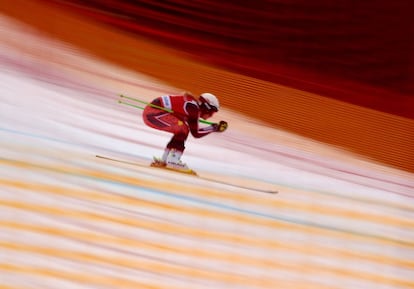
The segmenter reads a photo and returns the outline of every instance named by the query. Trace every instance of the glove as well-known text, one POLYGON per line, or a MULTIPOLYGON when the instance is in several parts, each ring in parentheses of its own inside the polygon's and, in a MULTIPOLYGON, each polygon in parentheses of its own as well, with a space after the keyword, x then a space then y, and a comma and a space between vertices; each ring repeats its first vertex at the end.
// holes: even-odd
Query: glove
POLYGON ((227 122, 222 120, 223 121, 220 121, 217 125, 217 123, 213 125, 214 129, 214 131, 219 132, 224 132, 227 128, 228 127, 228 123, 227 122))

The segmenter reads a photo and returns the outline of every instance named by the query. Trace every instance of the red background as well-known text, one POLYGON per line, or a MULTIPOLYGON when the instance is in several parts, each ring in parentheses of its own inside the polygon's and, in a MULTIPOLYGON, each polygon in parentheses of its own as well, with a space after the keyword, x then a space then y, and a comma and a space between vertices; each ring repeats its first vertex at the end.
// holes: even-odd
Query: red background
POLYGON ((142 35, 189 53, 192 57, 251 76, 309 91, 337 99, 406 117, 413 117, 414 101, 412 97, 414 90, 414 27, 412 19, 414 8, 410 1, 402 0, 390 1, 308 0, 254 1, 217 1, 213 0, 185 1, 176 0, 166 1, 135 1, 117 0, 95 1, 55 1, 61 5, 65 5, 92 19, 115 26, 123 30, 142 35))

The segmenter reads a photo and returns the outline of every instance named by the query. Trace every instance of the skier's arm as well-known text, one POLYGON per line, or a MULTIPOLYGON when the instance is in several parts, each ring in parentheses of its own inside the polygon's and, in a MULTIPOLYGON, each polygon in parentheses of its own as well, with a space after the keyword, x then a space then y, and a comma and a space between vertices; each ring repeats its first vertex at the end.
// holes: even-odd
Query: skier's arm
POLYGON ((186 109, 188 114, 188 118, 187 122, 189 126, 192 136, 196 138, 200 138, 209 134, 213 132, 217 132, 217 131, 221 132, 225 130, 227 127, 227 122, 226 124, 223 120, 218 124, 213 124, 209 126, 201 128, 199 126, 199 111, 197 106, 191 103, 186 104, 186 109), (225 127, 224 128, 224 123, 225 123, 225 127))

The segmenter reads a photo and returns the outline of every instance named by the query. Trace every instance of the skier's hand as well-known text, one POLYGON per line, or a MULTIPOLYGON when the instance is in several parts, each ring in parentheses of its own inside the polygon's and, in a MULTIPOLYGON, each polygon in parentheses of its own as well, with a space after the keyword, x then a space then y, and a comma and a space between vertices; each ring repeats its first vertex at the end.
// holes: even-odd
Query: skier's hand
POLYGON ((215 131, 218 132, 224 132, 227 128, 228 127, 228 123, 227 122, 222 120, 221 122, 220 120, 220 122, 213 125, 215 131))

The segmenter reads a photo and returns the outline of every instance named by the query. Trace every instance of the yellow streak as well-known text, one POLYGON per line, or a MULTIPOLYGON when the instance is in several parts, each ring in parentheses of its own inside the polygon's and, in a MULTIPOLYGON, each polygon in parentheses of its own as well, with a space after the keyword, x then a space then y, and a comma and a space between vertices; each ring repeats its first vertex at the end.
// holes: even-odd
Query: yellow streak
MULTIPOLYGON (((286 208, 291 210, 310 211, 331 216, 344 217, 348 219, 362 220, 377 222, 380 220, 382 224, 386 224, 394 227, 398 227, 410 229, 414 229, 414 220, 408 218, 387 216, 370 213, 362 213, 351 210, 336 207, 334 208, 321 205, 315 206, 311 206, 297 202, 293 202, 285 201, 280 198, 275 198, 264 195, 260 197, 255 197, 245 194, 241 194, 237 196, 237 201, 241 203, 256 204, 262 206, 274 208, 286 208)), ((31 169, 35 168, 69 174, 77 174, 95 178, 124 183, 130 185, 136 185, 153 189, 159 189, 161 183, 152 181, 128 177, 111 173, 106 173, 76 168, 60 167, 55 167, 44 165, 33 164, 26 162, 10 160, 0 160, 0 164, 9 165, 19 167, 27 167, 31 169)), ((201 187, 196 187, 188 184, 184 186, 173 183, 165 183, 167 188, 172 192, 181 193, 185 192, 191 194, 196 190, 198 196, 204 196, 208 198, 217 197, 235 202, 234 196, 210 189, 205 189, 201 187)))
MULTIPOLYGON (((277 280, 253 278, 250 276, 244 276, 240 274, 234 274, 227 272, 221 272, 209 269, 198 269, 191 267, 175 265, 140 259, 141 260, 135 260, 131 258, 113 257, 115 256, 107 257, 90 253, 59 248, 59 249, 47 247, 49 248, 25 244, 19 244, 7 242, 0 242, 0 247, 5 249, 18 251, 26 253, 31 253, 44 255, 79 261, 80 262, 91 262, 107 264, 109 266, 114 266, 125 267, 136 270, 151 271, 157 273, 163 273, 186 276, 193 278, 207 279, 210 281, 214 280, 230 284, 243 284, 256 287, 275 288, 280 285, 281 280, 277 280)), ((319 283, 311 287, 320 288, 319 283)))
MULTIPOLYGON (((129 226, 136 226, 150 230, 154 228, 161 229, 167 233, 174 234, 179 233, 185 235, 191 235, 195 237, 209 239, 225 241, 231 243, 245 244, 251 246, 257 246, 271 249, 278 248, 279 243, 272 240, 259 240, 252 238, 223 233, 209 232, 197 229, 192 229, 172 224, 167 225, 159 222, 134 220, 75 210, 57 209, 44 206, 26 204, 10 201, 4 201, 1 205, 23 209, 58 216, 63 213, 75 218, 88 219, 99 221, 105 221, 119 223, 129 226)), ((308 268, 282 263, 266 261, 268 266, 273 266, 300 271, 312 272, 316 270, 349 276, 376 281, 381 280, 382 283, 392 284, 409 285, 414 285, 410 282, 367 273, 351 272, 346 270, 331 268, 318 268, 315 266, 308 268)), ((120 177, 112 174, 108 174, 84 170, 71 170, 67 168, 53 168, 56 171, 72 174, 81 174, 111 180, 121 181, 131 184, 137 184, 144 186, 159 188, 159 184, 149 181, 138 180, 131 178, 120 177)), ((282 226, 288 230, 297 230, 303 232, 323 233, 328 234, 325 230, 314 228, 310 229, 299 225, 285 224, 272 220, 267 220, 266 225, 275 224, 280 230, 282 226)), ((2 183, 6 185, 19 187, 27 189, 45 189, 45 187, 34 187, 30 184, 3 180, 2 183)), ((230 221, 238 221, 249 222, 254 218, 234 218, 234 216, 221 214, 219 218, 229 218, 230 221)), ((38 166, 21 162, 5 161, 14 163, 24 167, 39 168, 38 166)), ((177 191, 182 191, 185 187, 187 191, 191 186, 182 187, 172 184, 177 191)), ((400 244, 384 240, 375 240, 384 243, 390 243, 396 246, 400 244)), ((163 207, 174 211, 182 209, 169 206, 163 207)), ((214 214, 204 209, 202 213, 211 216, 214 214)), ((329 232, 330 235, 336 235, 338 236, 349 235, 344 233, 340 234, 333 234, 329 232)), ((205 190, 201 190, 206 194, 211 193, 211 191, 205 190)), ((50 167, 44 166, 40 169, 53 169, 50 167)), ((54 186, 46 188, 53 191, 54 186)), ((413 263, 408 263, 410 267, 413 263)))
MULTIPOLYGON (((190 235, 194 237, 225 241, 230 243, 243 244, 251 246, 265 247, 271 249, 273 244, 271 240, 258 240, 251 238, 223 233, 211 232, 187 228, 171 224, 165 224, 157 222, 147 221, 146 222, 106 216, 100 214, 85 212, 78 210, 57 209, 45 206, 38 205, 22 204, 18 202, 6 201, 3 205, 41 213, 45 213, 57 216, 63 215, 71 217, 79 218, 83 220, 88 219, 93 220, 93 222, 100 221, 108 221, 136 227, 144 228, 150 230, 157 227, 157 230, 173 234, 179 233, 185 235, 190 235)), ((375 274, 364 273, 357 271, 353 271, 316 264, 310 266, 306 266, 273 260, 266 260, 262 266, 268 267, 275 267, 296 272, 306 272, 310 274, 316 274, 319 272, 328 272, 334 274, 378 282, 378 280, 385 284, 401 285, 410 284, 414 287, 414 284, 407 281, 375 274)))
MULTIPOLYGON (((47 277, 56 278, 89 284, 100 285, 105 286, 109 286, 113 288, 131 288, 136 289, 136 288, 159 289, 165 289, 165 286, 159 285, 150 284, 124 278, 114 277, 110 277, 103 275, 86 274, 76 273, 65 271, 48 268, 33 267, 27 266, 10 264, 4 263, 0 263, 0 270, 18 273, 37 275, 47 277)), ((172 286, 169 284, 168 288, 175 289, 183 289, 180 287, 172 286)))
MULTIPOLYGON (((187 213, 193 215, 208 218, 218 219, 220 221, 236 222, 245 225, 252 225, 268 227, 278 230, 280 229, 280 222, 253 216, 248 216, 240 214, 209 210, 201 208, 186 207, 154 202, 133 197, 119 195, 99 193, 90 191, 69 189, 57 186, 40 184, 29 183, 0 179, 0 183, 10 186, 21 188, 29 190, 46 192, 58 195, 63 195, 96 202, 103 201, 111 204, 118 203, 116 204, 150 208, 158 210, 168 211, 177 214, 187 213)), ((306 248, 301 245, 273 240, 271 247, 297 252, 301 252, 306 254, 323 255, 328 257, 359 258, 370 261, 397 266, 403 266, 414 269, 414 261, 376 255, 364 253, 360 253, 344 250, 313 245, 306 248)))

